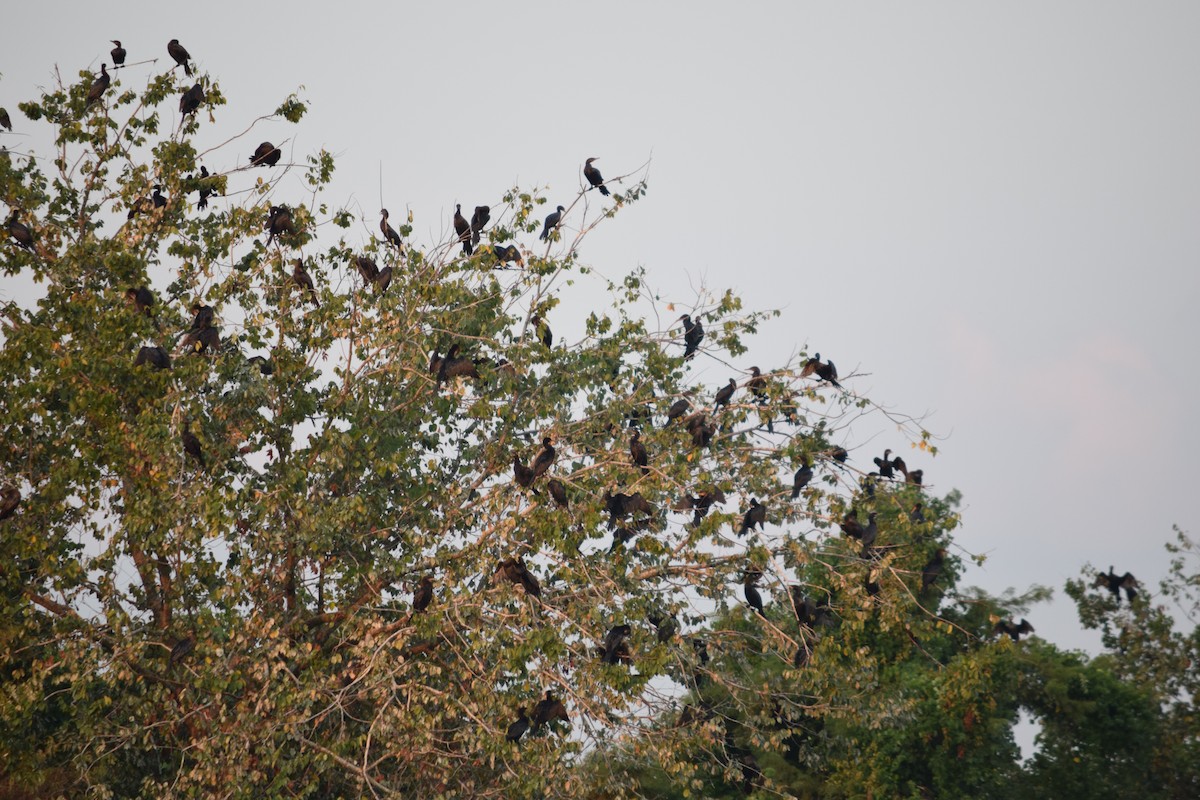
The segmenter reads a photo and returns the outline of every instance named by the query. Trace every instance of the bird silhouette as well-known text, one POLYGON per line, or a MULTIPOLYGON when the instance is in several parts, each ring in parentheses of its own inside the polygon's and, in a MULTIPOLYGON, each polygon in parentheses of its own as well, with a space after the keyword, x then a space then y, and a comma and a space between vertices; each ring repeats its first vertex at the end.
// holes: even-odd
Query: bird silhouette
POLYGON ((604 184, 604 180, 599 170, 591 164, 598 159, 597 157, 591 157, 585 160, 584 175, 592 187, 598 189, 601 195, 605 196, 609 196, 610 192, 604 184))
POLYGON ((549 237, 551 231, 559 226, 565 209, 560 204, 556 210, 545 218, 543 230, 538 238, 542 241, 548 241, 549 237))
POLYGON ((177 39, 171 39, 168 44, 168 53, 178 65, 184 68, 185 75, 192 76, 192 71, 189 65, 190 55, 186 49, 181 45, 177 39))

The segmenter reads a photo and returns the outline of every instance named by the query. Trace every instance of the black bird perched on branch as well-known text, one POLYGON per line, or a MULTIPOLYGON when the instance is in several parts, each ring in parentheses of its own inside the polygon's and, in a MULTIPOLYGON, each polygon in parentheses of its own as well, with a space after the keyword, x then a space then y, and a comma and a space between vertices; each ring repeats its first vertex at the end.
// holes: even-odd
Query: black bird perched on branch
POLYGON ((540 598, 541 592, 540 585, 536 578, 529 572, 522 558, 510 558, 499 562, 498 571, 510 582, 521 586, 527 594, 540 598))
POLYGON ((815 373, 822 380, 824 380, 836 387, 841 388, 841 384, 837 380, 838 375, 835 365, 831 360, 824 362, 820 361, 820 353, 816 353, 813 357, 808 359, 801 370, 800 377, 807 377, 815 373))
POLYGON ((683 314, 677 321, 683 323, 684 331, 685 351, 683 357, 686 360, 693 358, 704 336, 704 330, 699 320, 694 321, 689 314, 683 314))
POLYGON ((192 349, 201 353, 207 349, 215 349, 220 345, 219 333, 214 324, 214 315, 212 307, 196 302, 191 308, 194 315, 191 327, 186 333, 181 343, 182 347, 192 349))
POLYGON ((743 536, 750 532, 757 526, 760 531, 765 529, 766 508, 765 504, 760 503, 756 498, 752 498, 750 502, 750 507, 744 514, 741 525, 737 532, 737 536, 743 536))
POLYGON ((11 212, 6 224, 7 231, 11 239, 19 246, 31 252, 34 252, 33 243, 33 237, 29 228, 18 220, 20 211, 14 208, 11 212))
POLYGON ((656 508, 651 504, 639 493, 629 495, 622 493, 613 494, 611 490, 607 490, 604 496, 605 507, 610 516, 609 529, 615 528, 620 521, 634 514, 643 514, 647 516, 655 516, 656 508))
POLYGON ((471 255, 473 250, 470 224, 461 213, 461 204, 456 204, 456 208, 453 220, 453 224, 464 254, 471 255))
POLYGON ((559 507, 565 508, 569 508, 569 500, 565 486, 558 478, 550 478, 547 484, 547 487, 552 498, 559 507))
POLYGON ((514 262, 521 266, 524 264, 522 255, 516 245, 509 245, 505 246, 499 245, 493 245, 492 250, 500 265, 503 265, 514 262))
POLYGON ((537 476, 531 468, 522 463, 519 456, 514 455, 513 460, 514 477, 518 485, 524 488, 530 488, 537 476))
POLYGON ((206 469, 206 462, 198 439, 191 431, 186 421, 181 430, 181 438, 184 450, 186 454, 196 459, 202 469, 206 469))
POLYGON ((868 524, 862 528, 861 539, 862 546, 861 557, 866 558, 872 555, 872 548, 878 536, 877 512, 871 511, 868 515, 868 524))
POLYGON ((479 378, 479 373, 473 360, 464 356, 457 356, 458 343, 452 345, 443 358, 435 349, 431 356, 429 371, 436 376, 436 381, 440 386, 447 378, 460 377, 479 378))
POLYGON ((139 350, 138 354, 135 360, 135 366, 140 366, 147 363, 156 369, 166 369, 170 368, 170 357, 166 350, 160 346, 142 346, 139 350))
POLYGON ((151 198, 153 208, 158 209, 164 208, 167 204, 167 199, 162 194, 162 190, 160 185, 154 185, 151 198))
POLYGON ((470 223, 471 239, 472 246, 479 245, 482 230, 490 220, 490 206, 477 206, 474 210, 470 223))
POLYGON ((518 745, 521 738, 530 729, 530 724, 525 707, 523 706, 517 709, 518 713, 518 719, 509 725, 506 732, 506 740, 518 745))
POLYGON ((673 403, 668 410, 666 422, 664 424, 664 428, 668 427, 674 420, 684 416, 691 409, 691 402, 686 398, 680 398, 673 403))
POLYGON ((632 657, 627 640, 632 632, 631 626, 627 624, 621 624, 613 627, 606 635, 603 643, 599 649, 602 663, 613 665, 619 663, 632 664, 632 657))
POLYGON ((632 432, 629 445, 631 458, 634 465, 638 467, 643 475, 649 474, 648 461, 648 455, 646 447, 640 440, 640 432, 636 429, 632 432))
POLYGON ((723 405, 727 405, 734 393, 737 387, 735 379, 731 378, 726 386, 723 387, 716 393, 714 401, 714 412, 723 405))
POLYGON ((420 613, 426 610, 430 605, 434 598, 434 590, 432 578, 427 574, 421 578, 417 587, 414 592, 412 608, 414 613, 420 613))
POLYGON ((547 472, 551 465, 553 464, 556 457, 556 451, 552 444, 551 438, 547 436, 542 439, 542 448, 535 457, 531 465, 531 470, 535 478, 547 472))
POLYGON ((111 80, 107 72, 106 65, 102 63, 101 68, 101 74, 93 80, 89 88, 86 100, 86 106, 89 107, 99 100, 110 86, 111 80))
POLYGON ((195 113, 199 107, 206 99, 206 94, 201 84, 197 82, 190 88, 182 94, 180 98, 179 109, 181 116, 195 113))
POLYGON ((703 411, 692 415, 685 420, 685 428, 691 436, 694 447, 705 447, 709 445, 717 429, 715 424, 709 421, 703 411))
POLYGON ((995 635, 1008 635, 1015 642, 1019 641, 1020 636, 1026 634, 1034 632, 1034 627, 1023 618, 1019 624, 1015 624, 1012 620, 1002 620, 996 623, 994 630, 995 635))
POLYGON ((374 283, 380 275, 380 271, 377 265, 373 260, 366 256, 357 256, 355 259, 355 265, 360 275, 363 279, 364 283, 374 283))
POLYGON ((188 63, 191 58, 187 50, 181 45, 177 39, 171 39, 168 44, 168 52, 178 66, 183 66, 186 76, 192 76, 192 70, 188 63))
POLYGON ((21 495, 17 487, 10 484, 5 484, 0 490, 0 522, 13 516, 21 501, 21 495))
POLYGON ((119 40, 109 40, 116 46, 110 50, 110 55, 115 67, 123 66, 127 53, 119 40))
POLYGON ((745 572, 743 583, 744 595, 747 602, 755 611, 761 615, 765 615, 762 597, 756 587, 757 582, 761 577, 762 572, 755 570, 745 572))
POLYGON ((538 238, 542 241, 547 241, 552 230, 558 227, 561 222, 562 215, 565 210, 563 206, 559 205, 556 210, 545 218, 543 230, 538 238))
POLYGON ((535 333, 547 349, 551 349, 553 344, 553 334, 548 324, 540 314, 535 314, 530 319, 530 324, 533 328, 535 333))
POLYGON ((207 187, 203 179, 209 178, 209 173, 206 167, 202 165, 200 169, 198 192, 199 196, 197 208, 201 210, 206 209, 208 205, 208 197, 212 195, 213 190, 207 187))
POLYGON ((805 463, 795 473, 792 490, 791 499, 795 499, 799 496, 800 492, 812 479, 814 475, 812 468, 809 464, 805 463))
POLYGON ((308 298, 316 308, 320 306, 313 280, 304 267, 302 260, 297 258, 293 260, 294 268, 292 274, 292 278, 295 284, 303 291, 308 292, 308 298))
POLYGON ((713 488, 700 491, 696 496, 685 496, 675 505, 675 510, 680 511, 693 510, 693 515, 692 527, 699 526, 701 522, 707 515, 714 504, 724 503, 727 499, 724 493, 718 486, 713 488))
POLYGON ((268 246, 277 238, 285 234, 294 235, 295 229, 291 213, 287 206, 282 205, 271 207, 266 225, 263 229, 269 231, 268 246))
POLYGON ((1137 588, 1140 584, 1131 573, 1127 572, 1120 576, 1115 573, 1111 564, 1108 572, 1098 574, 1092 585, 1108 589, 1119 602, 1120 590, 1124 588, 1128 602, 1132 603, 1138 595, 1137 588))
POLYGON ((550 690, 546 690, 544 698, 535 705, 532 722, 535 730, 554 721, 561 721, 569 724, 570 719, 563 703, 555 698, 550 690))
POLYGON ((610 192, 604 184, 604 180, 600 172, 596 167, 592 166, 592 162, 599 159, 596 157, 586 158, 584 169, 584 176, 592 187, 598 189, 601 195, 605 196, 609 196, 610 192))
POLYGON ((939 548, 923 568, 922 571, 922 592, 936 582, 942 571, 946 552, 944 548, 939 548))
POLYGON ((281 150, 268 141, 263 141, 256 149, 254 153, 249 159, 252 166, 261 166, 274 167, 279 161, 282 155, 281 150))
POLYGON ((402 248, 402 242, 401 238, 394 228, 389 223, 389 211, 385 208, 380 211, 382 217, 380 223, 380 230, 386 242, 398 248, 402 248))
POLYGON ((156 302, 153 292, 146 286, 131 287, 126 290, 125 295, 126 302, 139 314, 149 317, 153 320, 153 315, 151 309, 156 302))
POLYGON ((885 478, 892 478, 894 475, 894 469, 895 463, 889 459, 891 449, 885 449, 882 459, 876 456, 873 460, 878 469, 879 476, 885 478))
POLYGON ((762 374, 760 368, 753 365, 750 369, 751 377, 746 383, 746 387, 752 394, 759 405, 764 405, 769 401, 769 397, 767 393, 767 380, 762 374))
POLYGON ((12 123, 8 111, 4 108, 0 106, 0 126, 10 131, 12 130, 12 123))

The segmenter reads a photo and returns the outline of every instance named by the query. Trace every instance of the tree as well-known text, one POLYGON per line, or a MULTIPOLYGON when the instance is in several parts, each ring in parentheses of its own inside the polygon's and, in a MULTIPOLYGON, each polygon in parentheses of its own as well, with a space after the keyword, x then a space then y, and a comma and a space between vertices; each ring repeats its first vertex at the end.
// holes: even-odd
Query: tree
MULTIPOLYGON (((514 188, 478 217, 482 244, 467 255, 463 240, 415 243, 410 219, 385 238, 351 237, 352 213, 321 200, 335 164, 324 151, 298 164, 230 156, 257 129, 300 120, 307 107, 294 96, 223 146, 199 153, 195 136, 227 103, 211 75, 181 81, 175 68, 130 91, 127 69, 102 93, 87 76, 19 106, 28 121, 49 124, 54 158, 14 152, 0 162, 0 195, 29 229, 32 246, 5 245, 3 274, 32 276, 43 292, 34 304, 7 303, 0 366, 0 482, 16 500, 3 525, 0 742, 9 781, 46 795, 86 790, 108 796, 608 796, 644 792, 627 774, 600 788, 586 757, 629 749, 658 760, 677 787, 739 781, 740 790, 778 789, 774 764, 829 728, 861 729, 908 716, 940 691, 963 720, 952 735, 972 735, 967 712, 981 701, 969 670, 920 700, 885 694, 954 622, 939 615, 940 598, 958 571, 952 503, 932 499, 906 467, 867 477, 868 454, 847 455, 851 421, 864 413, 888 414, 920 455, 937 452, 917 422, 880 410, 827 361, 749 371, 746 344, 766 314, 744 312, 734 293, 699 295, 688 317, 707 331, 694 358, 684 359, 683 329, 654 325, 638 309, 663 307, 639 271, 610 286, 581 259, 586 234, 634 205, 646 188, 636 174, 609 178, 606 201, 583 185, 555 228, 543 222, 544 195, 514 188), (592 310, 580 341, 555 345, 548 335, 552 312, 574 285, 611 303, 592 310), (720 409, 694 376, 697 365, 728 362, 737 391, 720 409), (690 690, 695 725, 663 726, 661 712, 690 690), (767 596, 762 616, 741 603, 747 585, 767 596), (753 655, 770 659, 753 682, 737 682, 753 655), (644 471, 629 456, 632 430, 648 452, 644 471), (306 199, 285 191, 298 173, 312 192, 306 199), (691 406, 676 420, 666 414, 682 398, 691 406)), ((832 747, 825 763, 848 782, 850 752, 832 747)), ((853 787, 891 785, 870 773, 853 787)))

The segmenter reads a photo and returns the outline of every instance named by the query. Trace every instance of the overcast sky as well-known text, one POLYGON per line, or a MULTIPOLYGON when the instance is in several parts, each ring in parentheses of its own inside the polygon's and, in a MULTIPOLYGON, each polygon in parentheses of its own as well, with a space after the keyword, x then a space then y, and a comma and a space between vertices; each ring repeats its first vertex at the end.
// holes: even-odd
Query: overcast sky
MULTIPOLYGON (((218 170, 243 162, 258 141, 287 139, 297 159, 324 146, 339 159, 330 203, 360 209, 374 231, 382 178, 385 205, 416 214, 415 238, 429 244, 445 234, 454 205, 494 204, 511 185, 547 186, 551 205, 574 197, 582 159, 594 155, 606 177, 628 172, 650 159, 648 197, 585 240, 583 259, 611 278, 643 265, 663 298, 688 306, 698 285, 738 291, 751 309, 782 308, 784 316, 764 329, 743 366, 780 364, 805 343, 860 376, 850 386, 899 411, 922 416, 942 447, 939 457, 903 453, 937 494, 962 489, 965 524, 956 541, 990 559, 964 579, 994 592, 1039 582, 1056 588, 1056 600, 1029 615, 1041 634, 1064 646, 1093 648, 1097 640, 1080 632, 1062 586, 1084 563, 1130 571, 1152 587, 1165 574, 1172 523, 1199 535, 1194 469, 1200 438, 1192 415, 1199 410, 1200 192, 1200 7, 1194 3, 929 3, 333 3, 69 4, 25 2, 6 9, 0 35, 0 98, 19 131, 32 128, 15 107, 50 82, 55 64, 68 76, 109 60, 110 38, 122 38, 131 62, 155 57, 167 69, 166 41, 177 37, 229 98, 208 140, 220 141, 298 90, 312 106, 301 126, 270 122, 218 170)), ((884 434, 850 455, 861 466, 902 439, 884 434)), ((729 377, 726 366, 696 360, 697 379, 716 387, 729 377)), ((570 308, 559 308, 550 319, 557 333, 571 338, 570 308)), ((120 76, 126 87, 141 88, 150 66, 120 76)), ((13 151, 38 140, 3 136, 13 151)))

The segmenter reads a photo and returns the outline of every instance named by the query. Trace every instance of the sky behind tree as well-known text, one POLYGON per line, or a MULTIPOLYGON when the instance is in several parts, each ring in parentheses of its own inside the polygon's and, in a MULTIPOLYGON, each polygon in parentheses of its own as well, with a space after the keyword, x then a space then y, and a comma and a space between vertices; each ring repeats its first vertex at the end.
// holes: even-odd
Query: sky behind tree
MULTIPOLYGON (((804 346, 836 361, 850 389, 917 417, 940 439, 938 458, 912 452, 886 423, 869 439, 858 425, 845 445, 860 470, 888 446, 924 472, 933 493, 964 492, 963 525, 956 544, 989 560, 963 579, 995 592, 1039 582, 1056 588, 1056 602, 1029 615, 1041 634, 1062 645, 1094 648, 1096 640, 1080 631, 1061 585, 1085 563, 1131 571, 1151 588, 1164 574, 1172 524, 1197 531, 1191 466, 1200 438, 1191 416, 1200 405, 1197 370, 1200 228, 1200 52, 1193 45, 1200 9, 1189 3, 830 4, 456 3, 342 5, 296 2, 281 6, 214 2, 196 10, 135 1, 111 7, 25 3, 8 10, 0 39, 0 103, 13 115, 14 133, 0 138, 11 151, 45 147, 47 127, 24 120, 16 104, 52 82, 55 65, 66 79, 109 60, 110 38, 121 38, 133 65, 114 76, 130 89, 171 65, 165 43, 177 37, 229 98, 200 140, 216 146, 297 91, 312 107, 300 126, 269 120, 207 167, 219 172, 244 164, 259 141, 269 138, 295 162, 324 146, 338 159, 328 203, 358 212, 362 239, 375 233, 381 199, 396 220, 411 210, 416 240, 449 242, 454 205, 496 204, 510 186, 541 187, 551 209, 579 191, 583 160, 592 155, 608 179, 649 165, 649 196, 633 210, 587 238, 581 257, 610 279, 643 265, 661 299, 653 309, 664 326, 698 302, 698 291, 736 290, 751 308, 783 311, 735 362, 696 358, 694 376, 709 392, 755 365, 778 365, 804 346)), ((554 310, 549 321, 560 339, 579 339, 587 297, 554 310)), ((0 299, 26 297, 29 286, 4 278, 0 299)), ((293 171, 276 193, 302 195, 303 178, 293 171)))

